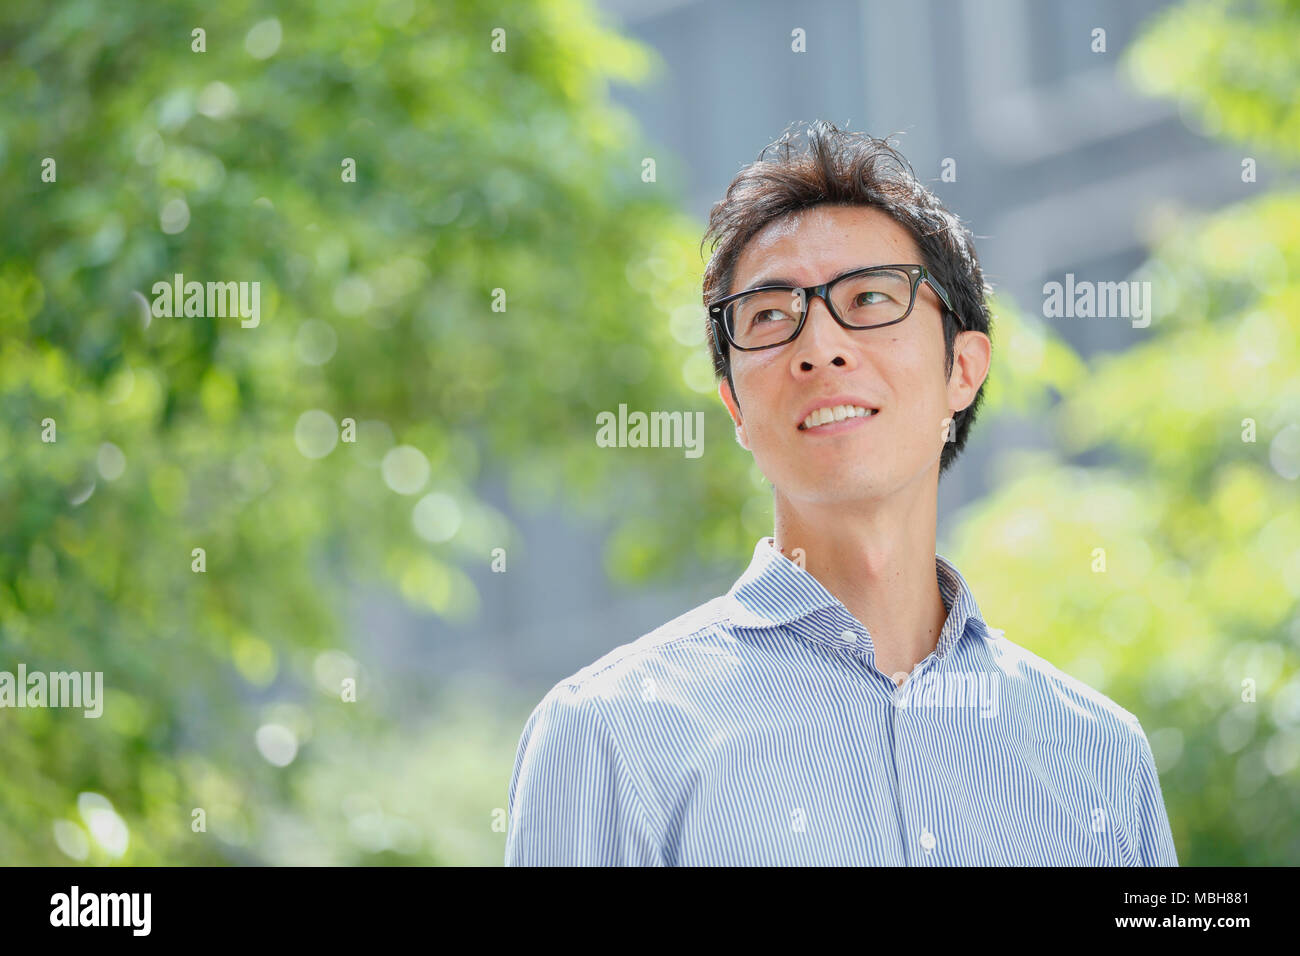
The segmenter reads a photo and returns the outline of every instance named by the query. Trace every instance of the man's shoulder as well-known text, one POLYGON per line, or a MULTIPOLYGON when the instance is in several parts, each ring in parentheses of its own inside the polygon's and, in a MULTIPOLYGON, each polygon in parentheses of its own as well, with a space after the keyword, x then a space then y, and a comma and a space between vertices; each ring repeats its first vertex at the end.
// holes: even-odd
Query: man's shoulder
POLYGON ((715 646, 718 640, 727 638, 732 606, 730 596, 723 594, 687 611, 633 640, 617 646, 567 677, 557 682, 551 691, 552 695, 566 693, 570 696, 605 695, 625 689, 629 678, 645 674, 647 666, 656 669, 664 654, 673 651, 689 654, 691 650, 707 646, 715 646))
POLYGON ((1009 678, 1025 680, 1034 693, 1034 697, 1045 706, 1076 716, 1110 721, 1141 734, 1141 727, 1137 717, 1104 693, 1062 670, 1041 656, 1007 638, 1000 629, 988 628, 994 639, 988 643, 1001 672, 1009 678))
MULTIPOLYGON (((590 748, 593 740, 616 744, 617 751, 635 756, 639 744, 668 738, 656 735, 668 713, 679 713, 677 704, 693 696, 696 680, 707 681, 724 670, 733 658, 726 645, 735 638, 727 626, 730 618, 728 595, 722 595, 686 612, 634 640, 618 646, 552 686, 534 708, 524 727, 517 756, 516 775, 529 748, 537 747, 562 761, 575 740, 590 748), (655 701, 669 706, 645 707, 655 701)), ((672 738, 676 746, 686 746, 690 730, 678 725, 672 738)))

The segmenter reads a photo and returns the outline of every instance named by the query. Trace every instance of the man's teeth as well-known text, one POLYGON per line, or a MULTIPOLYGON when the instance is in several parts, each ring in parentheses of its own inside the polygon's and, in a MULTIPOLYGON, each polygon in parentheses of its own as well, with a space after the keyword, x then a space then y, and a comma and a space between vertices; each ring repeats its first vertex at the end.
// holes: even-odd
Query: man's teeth
POLYGON ((809 414, 802 424, 802 429, 810 429, 822 424, 843 420, 850 417, 867 417, 875 412, 860 406, 852 406, 840 405, 818 409, 809 414))

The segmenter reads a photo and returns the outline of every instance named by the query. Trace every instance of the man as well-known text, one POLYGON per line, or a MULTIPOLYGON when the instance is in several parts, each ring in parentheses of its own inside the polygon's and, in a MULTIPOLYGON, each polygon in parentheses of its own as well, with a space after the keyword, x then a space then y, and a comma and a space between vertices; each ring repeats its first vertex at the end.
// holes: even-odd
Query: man
POLYGON ((773 486, 775 534, 758 542, 749 568, 726 594, 619 648, 553 687, 523 728, 510 789, 506 865, 1178 865, 1150 746, 1135 716, 987 626, 961 574, 935 551, 938 479, 965 443, 991 362, 986 290, 969 232, 916 180, 908 163, 884 142, 817 123, 801 151, 786 136, 738 175, 712 213, 708 233, 716 242, 703 280, 711 350, 736 435, 773 486))

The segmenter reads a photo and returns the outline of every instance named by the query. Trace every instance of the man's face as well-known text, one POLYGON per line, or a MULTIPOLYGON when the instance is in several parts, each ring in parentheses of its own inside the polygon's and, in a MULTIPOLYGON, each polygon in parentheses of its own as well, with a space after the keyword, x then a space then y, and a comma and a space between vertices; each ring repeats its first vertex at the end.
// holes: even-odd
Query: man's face
MULTIPOLYGON (((883 498, 931 473, 936 473, 944 445, 944 422, 954 410, 968 406, 983 379, 982 371, 971 388, 955 363, 952 385, 946 379, 941 302, 929 284, 921 283, 912 313, 903 322, 875 329, 847 330, 834 321, 821 297, 812 298, 803 330, 792 343, 756 352, 729 351, 739 410, 724 378, 718 391, 737 425, 737 437, 781 497, 813 503, 846 503, 883 498), (799 427, 812 405, 841 396, 853 396, 846 402, 880 410, 873 416, 806 430, 799 427)), ((766 281, 803 286, 820 284, 847 270, 885 264, 922 263, 922 258, 908 230, 875 208, 822 205, 771 223, 750 240, 738 258, 732 293, 766 281)))

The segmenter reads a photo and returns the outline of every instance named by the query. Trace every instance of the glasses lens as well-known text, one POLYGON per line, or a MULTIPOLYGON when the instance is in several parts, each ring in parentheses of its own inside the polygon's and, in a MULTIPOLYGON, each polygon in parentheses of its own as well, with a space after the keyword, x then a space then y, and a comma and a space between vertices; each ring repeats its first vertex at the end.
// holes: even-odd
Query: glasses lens
POLYGON ((911 300, 912 278, 906 271, 886 269, 841 280, 832 290, 832 297, 836 312, 849 325, 866 327, 893 322, 905 314, 911 300))
POLYGON ((802 315, 803 306, 799 290, 784 289, 755 292, 740 298, 733 303, 729 330, 734 341, 742 348, 756 348, 773 345, 786 341, 793 336, 802 315))

